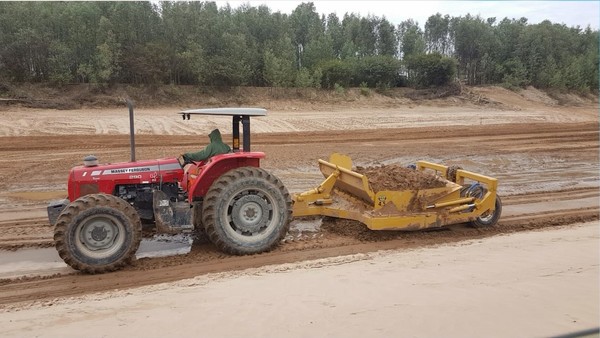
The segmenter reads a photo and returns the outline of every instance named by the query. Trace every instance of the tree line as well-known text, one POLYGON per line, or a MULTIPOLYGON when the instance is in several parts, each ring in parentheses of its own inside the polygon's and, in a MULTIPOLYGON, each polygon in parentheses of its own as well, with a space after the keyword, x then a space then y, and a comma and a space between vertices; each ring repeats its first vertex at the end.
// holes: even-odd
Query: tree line
POLYGON ((183 84, 218 86, 332 87, 341 86, 382 87, 404 86, 425 87, 444 85, 456 79, 470 85, 500 84, 512 87, 531 85, 543 88, 598 89, 598 31, 589 28, 569 27, 547 21, 530 25, 525 18, 500 20, 469 15, 457 17, 434 14, 422 26, 410 19, 395 25, 383 17, 346 14, 341 18, 335 14, 319 15, 313 3, 301 3, 290 15, 272 11, 266 6, 218 7, 215 2, 186 2, 0 2, 0 80, 16 82, 38 82, 56 84, 78 83, 183 84))

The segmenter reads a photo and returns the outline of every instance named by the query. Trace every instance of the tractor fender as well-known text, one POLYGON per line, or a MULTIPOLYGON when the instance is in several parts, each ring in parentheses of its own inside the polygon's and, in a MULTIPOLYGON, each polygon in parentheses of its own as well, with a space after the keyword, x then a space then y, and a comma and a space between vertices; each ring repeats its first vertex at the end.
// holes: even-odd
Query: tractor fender
POLYGON ((241 167, 260 167, 260 159, 264 158, 265 154, 262 152, 239 152, 216 155, 209 159, 205 165, 201 167, 197 178, 188 191, 188 199, 190 204, 196 199, 204 197, 215 180, 228 171, 241 167))

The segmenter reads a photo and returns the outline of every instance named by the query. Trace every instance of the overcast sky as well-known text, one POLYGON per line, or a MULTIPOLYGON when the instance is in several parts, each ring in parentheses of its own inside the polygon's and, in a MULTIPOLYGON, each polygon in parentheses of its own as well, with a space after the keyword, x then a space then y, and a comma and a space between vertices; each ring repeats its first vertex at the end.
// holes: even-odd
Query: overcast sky
MULTIPOLYGON (((555 23, 563 23, 569 26, 579 26, 583 29, 589 25, 594 29, 598 29, 600 18, 600 1, 594 1, 390 1, 344 1, 318 0, 313 2, 318 12, 322 14, 328 14, 335 12, 341 19, 346 12, 353 12, 365 16, 370 14, 380 17, 384 16, 390 21, 396 24, 411 18, 416 21, 423 27, 428 17, 438 12, 443 15, 447 14, 451 16, 463 16, 469 13, 473 15, 479 15, 484 18, 496 17, 498 22, 505 17, 518 19, 525 16, 531 25, 547 19, 555 23)), ((256 7, 264 3, 274 12, 291 13, 302 1, 281 0, 277 1, 268 0, 262 1, 216 1, 220 5, 224 5, 228 2, 233 9, 247 2, 256 7)))

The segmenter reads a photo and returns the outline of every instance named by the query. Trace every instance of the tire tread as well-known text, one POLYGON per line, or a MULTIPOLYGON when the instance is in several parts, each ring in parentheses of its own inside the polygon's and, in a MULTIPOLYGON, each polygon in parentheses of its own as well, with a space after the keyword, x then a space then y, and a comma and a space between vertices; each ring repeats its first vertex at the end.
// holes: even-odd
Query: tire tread
POLYGON ((77 270, 92 274, 109 272, 117 270, 132 262, 135 258, 135 254, 141 242, 142 225, 139 216, 136 211, 130 204, 118 197, 106 194, 92 194, 83 196, 69 204, 65 210, 58 217, 54 230, 54 238, 55 246, 60 256, 68 265, 77 270), (105 265, 99 266, 83 262, 75 258, 69 247, 67 238, 71 224, 78 214, 93 207, 106 207, 116 209, 120 211, 129 219, 132 226, 132 244, 123 256, 113 262, 105 265))

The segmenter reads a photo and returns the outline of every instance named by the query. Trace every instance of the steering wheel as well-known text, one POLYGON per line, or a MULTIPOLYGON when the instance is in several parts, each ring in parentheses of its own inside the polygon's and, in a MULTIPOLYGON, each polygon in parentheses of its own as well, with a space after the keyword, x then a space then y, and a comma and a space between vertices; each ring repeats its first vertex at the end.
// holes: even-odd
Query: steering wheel
POLYGON ((188 158, 185 154, 181 154, 177 159, 182 168, 186 166, 187 164, 191 164, 194 162, 188 158))

